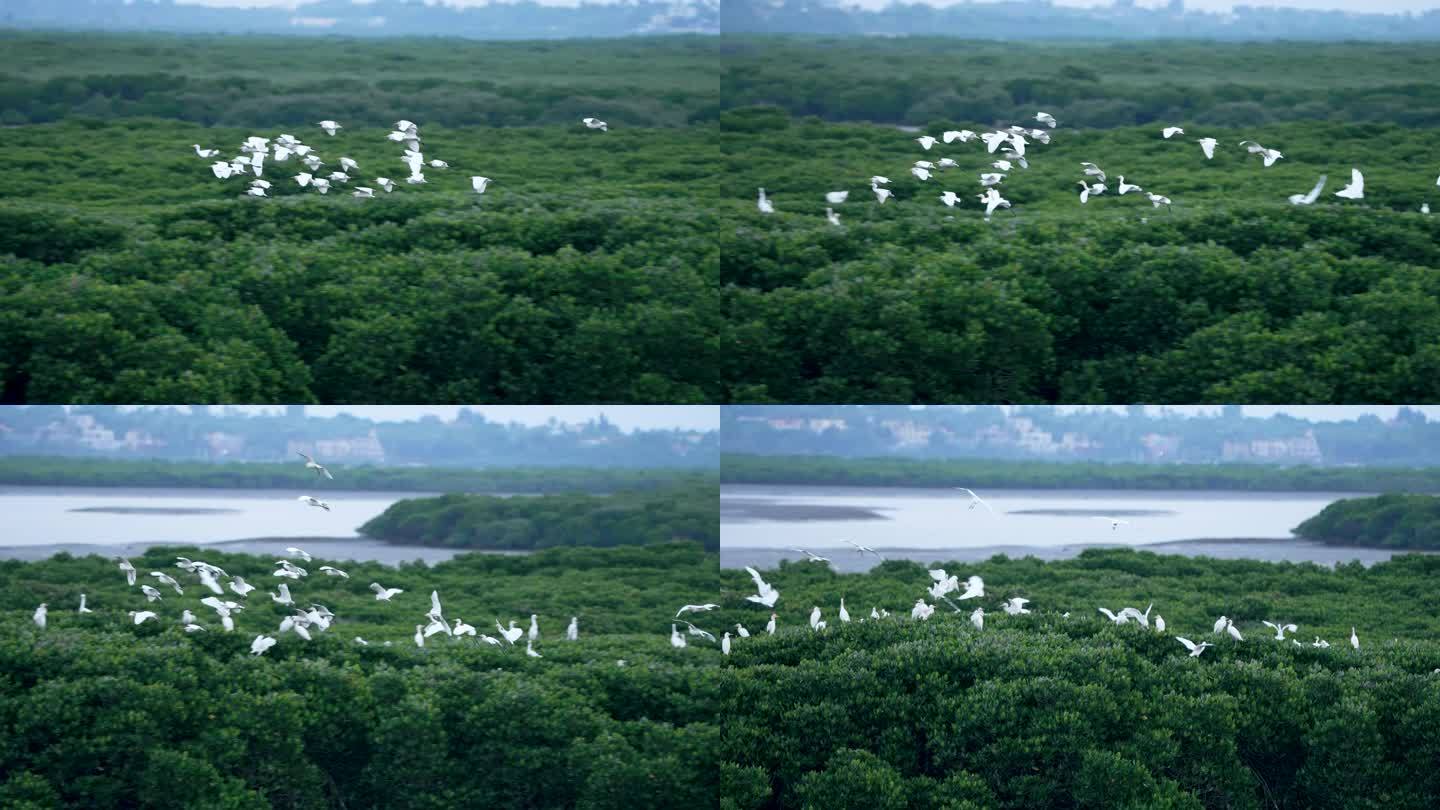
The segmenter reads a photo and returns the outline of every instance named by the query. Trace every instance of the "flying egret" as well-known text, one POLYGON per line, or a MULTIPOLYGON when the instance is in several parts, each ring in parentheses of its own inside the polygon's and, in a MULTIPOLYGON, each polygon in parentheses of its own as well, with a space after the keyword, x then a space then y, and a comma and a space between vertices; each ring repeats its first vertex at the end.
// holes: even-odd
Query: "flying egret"
POLYGON ((763 187, 758 189, 757 209, 763 214, 774 214, 774 205, 767 196, 763 187))
POLYGON ((957 599, 962 601, 974 598, 984 597, 985 592, 983 579, 977 575, 971 575, 966 582, 966 590, 957 599))
POLYGON ((1150 626, 1149 617, 1150 612, 1153 607, 1153 602, 1143 613, 1136 608, 1132 607, 1126 607, 1122 609, 1121 615, 1132 617, 1140 624, 1148 628, 1150 626))
POLYGON ((128 585, 133 587, 136 583, 136 570, 132 564, 126 559, 120 558, 118 565, 119 569, 124 573, 127 579, 128 585))
POLYGON ((871 183, 872 186, 889 184, 892 181, 888 178, 883 176, 871 176, 871 183))
POLYGON ((160 592, 150 585, 141 585, 140 588, 146 597, 148 602, 158 601, 162 599, 160 592))
POLYGON ((1352 168, 1350 183, 1340 191, 1335 192, 1335 196, 1350 199, 1363 199, 1364 195, 1364 177, 1358 169, 1352 168))
POLYGON ((912 620, 927 620, 935 612, 935 607, 926 603, 923 599, 918 599, 911 613, 912 620))
POLYGON ((918 137, 915 139, 922 147, 926 151, 930 150, 937 141, 937 139, 931 136, 926 135, 918 137))
POLYGON ((1093 184, 1089 184, 1082 180, 1076 182, 1081 188, 1079 195, 1081 205, 1086 204, 1091 196, 1096 196, 1102 194, 1106 191, 1106 186, 1101 182, 1097 182, 1093 184))
POLYGON ((1268 621, 1262 620, 1262 624, 1267 626, 1276 631, 1275 640, 1280 641, 1285 640, 1285 632, 1296 632, 1298 628, 1295 624, 1279 624, 1268 621))
POLYGON ((723 635, 721 643, 721 648, 722 654, 728 656, 731 649, 730 634, 727 630, 723 635))
POLYGON ((1123 610, 1117 614, 1106 608, 1101 607, 1096 609, 1109 618, 1114 624, 1125 624, 1129 618, 1129 614, 1123 610))
POLYGON ((273 602, 284 605, 294 605, 293 598, 286 583, 280 583, 277 587, 278 593, 274 593, 270 594, 273 602))
POLYGON ((197 155, 202 158, 209 158, 219 154, 219 150, 213 149, 204 149, 197 143, 193 145, 193 147, 197 155))
POLYGON ((422 172, 414 172, 405 179, 408 184, 425 184, 428 182, 422 172))
POLYGON ((1171 126, 1173 127, 1166 127, 1162 129, 1162 137, 1165 139, 1169 139, 1175 135, 1180 134, 1184 134, 1183 128, 1171 126))
POLYGON ((969 130, 951 130, 942 133, 942 138, 945 143, 950 143, 956 140, 965 143, 978 137, 977 133, 969 130))
POLYGON ((298 501, 305 503, 310 506, 320 508, 328 512, 330 508, 329 504, 325 502, 308 495, 302 495, 297 498, 298 501))
POLYGON ((1207 160, 1213 158, 1214 150, 1218 142, 1215 138, 1206 138, 1197 139, 1207 160))
POLYGON ((309 562, 313 560, 313 556, 301 548, 295 547, 286 547, 285 550, 287 554, 298 557, 304 561, 309 562))
POLYGON ((1146 192, 1146 196, 1151 202, 1153 207, 1157 209, 1163 205, 1168 207, 1171 203, 1171 200, 1167 197, 1154 193, 1146 192))
POLYGON ((839 191, 826 192, 825 196, 826 202, 836 205, 844 203, 848 198, 849 190, 839 191))
MULTIPOLYGON (((312 457, 305 453, 297 451, 297 454, 305 460, 305 469, 316 471, 317 477, 322 476, 327 479, 333 480, 333 476, 326 467, 315 461, 312 457)), ((310 557, 306 556, 303 558, 309 561, 310 557)))
POLYGON ((687 642, 685 641, 684 637, 679 634, 676 625, 672 623, 672 631, 670 639, 672 647, 679 648, 683 648, 687 646, 687 642))
POLYGON ((327 575, 348 579, 350 575, 342 570, 329 566, 322 566, 318 569, 327 575))
POLYGON ((335 132, 343 127, 333 120, 324 120, 317 123, 328 135, 333 136, 337 133, 335 132))
POLYGON ((1119 175, 1118 178, 1119 181, 1117 189, 1118 195, 1124 195, 1127 193, 1134 191, 1136 192, 1143 191, 1143 188, 1138 185, 1126 183, 1123 175, 1119 175))
POLYGON ((873 554, 882 561, 886 560, 880 553, 871 548, 847 539, 841 541, 855 547, 860 554, 870 553, 873 554))
POLYGON ((911 174, 922 181, 930 179, 931 174, 928 169, 919 166, 915 166, 910 169, 911 174))
POLYGON ((603 131, 608 131, 608 127, 607 123, 599 119, 592 117, 587 117, 582 119, 582 123, 589 129, 597 129, 603 131))
POLYGON ((767 607, 773 608, 780 595, 778 590, 765 581, 756 569, 747 566, 746 570, 754 581, 757 593, 746 597, 746 600, 767 607))
POLYGON ((393 192, 395 185, 391 179, 383 177, 377 177, 375 180, 376 184, 382 188, 385 192, 389 193, 393 192))
POLYGON ((704 604, 687 604, 681 607, 674 616, 677 618, 687 612, 705 612, 719 608, 719 604, 709 603, 704 604))
POLYGON ((342 156, 339 161, 343 171, 349 171, 358 169, 359 167, 357 162, 351 158, 342 156))
POLYGON ((93 611, 86 606, 86 594, 82 593, 80 596, 80 604, 77 612, 81 614, 92 613, 93 611))
POLYGON ((1084 175, 1097 178, 1102 184, 1106 179, 1106 175, 1104 171, 1099 168, 1096 164, 1088 162, 1081 162, 1084 175))
POLYGON ((1012 597, 1003 606, 1004 611, 1009 615, 1014 615, 1027 614, 1031 612, 1023 606, 1031 600, 1020 597, 1012 597))
POLYGON ((983 630, 985 613, 984 615, 983 607, 977 607, 975 611, 970 616, 970 620, 977 630, 983 630))
POLYGON ((572 617, 571 621, 567 627, 565 637, 567 641, 578 641, 578 617, 572 617))
POLYGON ((1327 176, 1322 174, 1313 188, 1306 194, 1296 194, 1290 195, 1287 199, 1293 205, 1309 205, 1315 202, 1326 184, 1327 180, 1327 176))
POLYGON ((132 618, 133 624, 137 626, 150 619, 157 618, 157 613, 150 611, 128 611, 128 615, 132 618))
POLYGON ((979 180, 982 187, 987 188, 998 185, 1004 181, 1005 175, 1002 173, 991 172, 993 173, 983 173, 979 175, 979 180))
POLYGON ((883 205, 887 199, 891 197, 893 193, 888 189, 879 187, 878 185, 872 184, 871 188, 874 194, 876 195, 878 203, 883 205))
POLYGON ((938 169, 952 168, 956 168, 960 165, 954 160, 947 157, 943 157, 935 164, 938 169))
POLYGON ((1045 112, 1037 112, 1034 118, 1037 122, 1043 123, 1051 128, 1055 128, 1057 124, 1056 119, 1051 115, 1045 112))
POLYGON ((211 164, 212 173, 219 179, 228 179, 234 172, 232 165, 225 161, 217 161, 211 164))
POLYGON ((1112 531, 1118 529, 1118 525, 1128 525, 1128 521, 1123 520, 1116 518, 1104 516, 1093 516, 1093 519, 1102 520, 1111 524, 1112 531))
POLYGON ((252 655, 260 656, 277 643, 275 639, 265 635, 257 635, 252 642, 250 649, 252 655))
POLYGON ((1176 637, 1176 639, 1186 647, 1190 652, 1190 657, 1198 657, 1203 653, 1206 648, 1214 646, 1208 642, 1202 642, 1197 644, 1183 637, 1176 637))
POLYGON ((953 207, 960 198, 953 192, 948 190, 941 193, 939 200, 948 207, 953 207))
POLYGON ((268 196, 264 188, 256 187, 252 187, 247 189, 245 193, 250 196, 259 197, 264 197, 268 196))
POLYGON ((995 514, 993 509, 971 489, 964 487, 953 487, 953 489, 966 493, 971 498, 967 509, 972 510, 977 506, 984 506, 991 514, 995 514))
POLYGON ((806 562, 815 562, 826 563, 830 562, 830 559, 815 554, 807 550, 795 547, 790 547, 790 550, 798 552, 806 556, 806 562))
POLYGON ((376 601, 390 601, 395 596, 405 592, 401 589, 395 588, 385 588, 377 582, 372 582, 369 587, 376 595, 376 601))

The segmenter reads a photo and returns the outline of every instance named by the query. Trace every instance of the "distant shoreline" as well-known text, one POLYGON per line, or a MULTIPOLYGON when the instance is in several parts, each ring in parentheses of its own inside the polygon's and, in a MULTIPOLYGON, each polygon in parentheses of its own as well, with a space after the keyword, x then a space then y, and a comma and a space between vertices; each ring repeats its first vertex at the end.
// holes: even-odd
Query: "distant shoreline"
POLYGON ((312 537, 271 537, 245 538, 205 543, 155 542, 121 543, 65 543, 17 546, 0 546, 0 558, 27 561, 43 560, 60 553, 82 556, 93 554, 110 557, 139 555, 154 547, 213 548, 224 552, 282 556, 286 546, 304 547, 318 557, 336 560, 370 561, 390 565, 419 560, 431 565, 469 552, 521 557, 535 552, 528 550, 435 547, 393 544, 365 537, 312 537))

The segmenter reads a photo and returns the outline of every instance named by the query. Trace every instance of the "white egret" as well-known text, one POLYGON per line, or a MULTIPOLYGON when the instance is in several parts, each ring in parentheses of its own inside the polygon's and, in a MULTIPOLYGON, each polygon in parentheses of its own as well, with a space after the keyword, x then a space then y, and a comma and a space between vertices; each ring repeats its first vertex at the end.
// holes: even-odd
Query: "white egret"
POLYGON ((250 196, 259 197, 264 197, 268 196, 264 188, 256 187, 248 188, 245 193, 250 196))
POLYGON ((1144 190, 1140 185, 1126 183, 1123 175, 1118 175, 1119 182, 1117 188, 1118 195, 1124 195, 1132 191, 1137 192, 1144 190))
POLYGON ((572 617, 571 621, 567 627, 565 637, 567 641, 578 641, 578 617, 572 617))
POLYGON ((977 133, 969 130, 951 130, 942 133, 942 138, 945 143, 950 143, 956 140, 965 143, 978 137, 977 133))
POLYGON ((738 637, 749 637, 750 635, 749 631, 741 624, 737 623, 735 626, 736 628, 738 637))
POLYGON ((687 612, 705 612, 719 608, 719 604, 709 603, 704 604, 687 604, 681 607, 674 616, 677 618, 687 612))
POLYGON ((1169 139, 1175 135, 1180 134, 1184 134, 1183 128, 1171 126, 1173 127, 1166 127, 1162 129, 1162 137, 1165 139, 1169 139))
POLYGON ((977 506, 982 506, 993 515, 994 511, 987 502, 982 499, 971 489, 964 487, 953 487, 956 491, 960 491, 965 493, 971 498, 967 509, 972 510, 977 506))
POLYGON ((533 649, 533 641, 527 639, 526 653, 527 657, 536 658, 541 658, 544 657, 533 649))
POLYGON ((777 614, 772 612, 770 618, 765 627, 767 634, 774 635, 776 628, 777 614))
POLYGON ((582 118, 582 122, 588 129, 597 129, 603 131, 608 131, 608 127, 607 123, 599 119, 591 117, 582 118))
POLYGON ((257 635, 252 642, 250 649, 252 655, 260 656, 277 643, 275 639, 265 635, 257 635))
POLYGON ((746 570, 754 582, 757 593, 746 597, 746 600, 767 607, 773 608, 780 595, 778 590, 765 581, 755 568, 746 566, 746 570))
POLYGON ((1155 629, 1157 633, 1164 633, 1166 626, 1166 624, 1162 616, 1157 613, 1155 621, 1155 629))
POLYGON ((308 495, 302 495, 297 498, 297 500, 310 506, 320 508, 328 512, 330 508, 329 504, 325 502, 308 495))
POLYGON ((1297 625, 1293 624, 1279 624, 1268 621, 1262 620, 1262 624, 1267 626, 1276 631, 1275 640, 1280 641, 1285 640, 1285 634, 1287 631, 1292 633, 1297 631, 1297 625))
POLYGON ((337 133, 335 132, 343 127, 333 120, 325 120, 317 123, 328 135, 333 136, 337 133))
POLYGON ((962 601, 970 599, 983 597, 985 593, 983 579, 977 575, 971 575, 966 582, 966 589, 957 599, 962 601))
POLYGON ((1352 168, 1350 183, 1341 190, 1335 193, 1335 196, 1350 199, 1363 199, 1364 195, 1364 179, 1362 174, 1358 169, 1352 168))
POLYGON ((342 156, 339 160, 342 170, 347 171, 357 170, 359 166, 357 162, 351 158, 342 156))
POLYGON ((1088 162, 1081 162, 1084 175, 1098 178, 1100 182, 1106 181, 1106 175, 1096 164, 1088 162))
POLYGON ((844 203, 848 198, 849 190, 844 191, 837 191, 827 192, 825 196, 826 202, 836 205, 844 203))
POLYGON ((209 158, 219 154, 219 150, 213 149, 204 149, 197 143, 193 145, 193 147, 197 155, 202 158, 209 158))
POLYGON ((1101 607, 1096 609, 1109 618, 1114 624, 1124 624, 1129 620, 1129 616, 1123 609, 1118 615, 1107 608, 1101 607))
POLYGON ((1298 194, 1290 195, 1287 199, 1293 205, 1309 205, 1315 202, 1326 184, 1327 180, 1327 176, 1322 174, 1317 182, 1308 194, 1298 194))
POLYGON ((850 623, 850 615, 845 607, 844 598, 842 597, 840 601, 840 606, 838 615, 841 623, 850 623))
POLYGON ((883 205, 887 199, 891 197, 893 193, 888 189, 880 187, 872 184, 871 188, 874 194, 876 195, 878 203, 883 205))
POLYGON ((685 641, 684 637, 679 634, 676 625, 672 623, 672 631, 670 639, 672 646, 676 648, 683 648, 687 646, 687 642, 685 641))
POLYGON ((347 580, 350 576, 344 571, 331 566, 321 566, 319 570, 329 576, 339 577, 347 580))
POLYGON ((1352 625, 1352 633, 1350 637, 1350 642, 1352 647, 1357 650, 1360 648, 1360 643, 1354 627, 1352 625))
POLYGON ((687 621, 686 622, 689 635, 701 638, 711 642, 717 641, 714 635, 687 621))
POLYGON ((930 179, 931 174, 928 169, 919 166, 915 166, 910 169, 911 174, 922 181, 930 179))
POLYGON ((821 620, 821 610, 818 606, 814 606, 810 615, 809 622, 812 629, 818 629, 823 623, 821 620))
POLYGON ((383 177, 377 177, 375 180, 376 184, 382 188, 385 192, 389 193, 393 192, 395 185, 391 179, 383 177))
POLYGON ((234 172, 232 165, 225 161, 216 161, 211 166, 212 173, 219 179, 228 179, 234 172))
POLYGON ((310 185, 314 176, 307 172, 303 172, 293 176, 296 181, 302 188, 310 185))
POLYGON ((1206 138, 1197 139, 1207 160, 1213 158, 1214 150, 1218 142, 1215 138, 1206 138))
POLYGON ((842 541, 856 548, 859 553, 863 554, 868 553, 873 554, 882 561, 886 560, 881 554, 872 548, 860 544, 847 539, 842 541))
POLYGON ((395 596, 405 592, 401 589, 395 588, 386 588, 382 586, 377 582, 373 582, 368 586, 376 595, 376 601, 390 601, 395 596))
POLYGON ((482 641, 493 646, 500 646, 500 641, 485 634, 481 634, 477 637, 482 641))
POLYGON ((1315 648, 1329 648, 1331 645, 1326 641, 1322 640, 1316 635, 1314 642, 1310 645, 1315 648))
POLYGON ((1158 194, 1146 192, 1146 195, 1151 202, 1153 207, 1157 209, 1163 205, 1168 207, 1171 203, 1171 200, 1167 197, 1158 194))
POLYGON ((133 624, 137 626, 150 619, 157 618, 157 613, 150 611, 128 611, 128 615, 132 618, 133 624))
POLYGON ((203 632, 206 628, 197 623, 192 622, 184 624, 183 628, 185 632, 190 633, 199 632, 203 632))
POLYGON ((425 636, 422 625, 417 624, 415 627, 415 632, 413 639, 417 647, 424 647, 425 640, 425 636))
POLYGON ((948 207, 952 207, 958 202, 959 198, 954 192, 946 190, 940 196, 940 201, 948 207))
POLYGON ((1203 653, 1206 648, 1214 646, 1208 642, 1195 643, 1186 638, 1177 636, 1176 639, 1186 647, 1190 652, 1190 657, 1198 657, 1203 653))
POLYGON ((1005 175, 1001 173, 982 173, 979 177, 981 186, 987 188, 998 185, 1004 181, 1005 175))
MULTIPOLYGON (((333 476, 326 467, 315 461, 312 457, 305 453, 297 451, 297 454, 305 460, 305 468, 308 470, 314 470, 318 477, 322 477, 333 480, 333 476)), ((304 559, 309 562, 310 557, 305 554, 304 559)), ((288 548, 287 551, 292 551, 288 548)))
POLYGON ((80 600, 79 607, 77 612, 81 614, 92 613, 93 611, 86 606, 86 594, 82 593, 80 596, 80 600))
POLYGON ((48 621, 48 608, 46 603, 41 603, 36 609, 33 614, 33 620, 40 629, 45 629, 48 621))
POLYGON ((1004 611, 1009 615, 1014 615, 1027 614, 1031 612, 1023 606, 1031 600, 1020 597, 1012 597, 1003 606, 1004 611))
POLYGON ((1057 123, 1056 119, 1051 115, 1045 112, 1037 112, 1034 118, 1037 122, 1043 123, 1052 128, 1056 127, 1057 123))
POLYGON ((721 648, 722 654, 728 656, 731 649, 730 634, 727 630, 723 635, 721 643, 721 648))
POLYGON ((915 139, 922 147, 926 151, 930 150, 937 141, 937 139, 931 136, 926 135, 918 137, 915 139))
POLYGON ((539 635, 538 624, 538 619, 536 614, 532 614, 530 618, 530 624, 528 633, 528 637, 530 641, 538 640, 539 635))
POLYGON ((913 605, 911 616, 913 620, 927 620, 935 612, 935 607, 926 603, 923 599, 918 599, 914 607, 913 605))
POLYGON ((524 634, 524 630, 516 626, 516 621, 510 620, 508 629, 501 625, 497 618, 496 623, 497 629, 505 640, 512 645, 524 634))
POLYGON ((1100 182, 1089 184, 1082 180, 1076 182, 1081 188, 1079 195, 1081 205, 1086 204, 1091 196, 1103 194, 1106 190, 1106 186, 1100 182))
POLYGON ((889 178, 882 176, 871 176, 871 183, 872 186, 889 184, 891 182, 889 178))
POLYGON ((815 554, 807 550, 795 547, 790 547, 790 550, 798 552, 802 554, 807 558, 806 562, 814 562, 827 563, 831 561, 827 558, 815 554))
POLYGON ((1236 626, 1234 625, 1233 621, 1227 621, 1225 631, 1233 638, 1238 641, 1244 641, 1243 636, 1236 626))
POLYGON ((127 579, 128 585, 133 587, 136 583, 136 569, 127 559, 121 558, 118 564, 119 569, 124 573, 127 579))
POLYGON ((294 605, 293 598, 286 583, 281 583, 277 585, 277 593, 270 593, 273 602, 284 605, 294 605))
POLYGON ((984 615, 983 607, 977 607, 975 611, 970 616, 970 620, 977 630, 983 630, 985 613, 984 615))
POLYGON ((825 215, 828 223, 834 226, 840 226, 841 224, 840 216, 831 209, 828 206, 825 210, 825 215))
POLYGON ((770 214, 774 213, 774 208, 773 204, 767 196, 763 187, 758 189, 757 209, 764 214, 770 214))
POLYGON ((405 179, 408 184, 425 184, 428 182, 422 173, 418 172, 414 172, 405 179))
POLYGON ((146 597, 148 602, 152 602, 161 600, 161 595, 159 591, 150 585, 141 585, 140 588, 146 597))

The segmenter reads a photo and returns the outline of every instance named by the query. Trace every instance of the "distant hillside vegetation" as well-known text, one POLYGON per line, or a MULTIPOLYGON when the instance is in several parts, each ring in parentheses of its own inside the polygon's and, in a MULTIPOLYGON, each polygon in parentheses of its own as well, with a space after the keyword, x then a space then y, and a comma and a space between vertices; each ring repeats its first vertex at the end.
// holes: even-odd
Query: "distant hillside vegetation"
POLYGON ((1304 538, 1334 544, 1420 549, 1440 548, 1440 496, 1392 493, 1370 498, 1342 500, 1332 504, 1294 529, 1295 534, 1304 538))

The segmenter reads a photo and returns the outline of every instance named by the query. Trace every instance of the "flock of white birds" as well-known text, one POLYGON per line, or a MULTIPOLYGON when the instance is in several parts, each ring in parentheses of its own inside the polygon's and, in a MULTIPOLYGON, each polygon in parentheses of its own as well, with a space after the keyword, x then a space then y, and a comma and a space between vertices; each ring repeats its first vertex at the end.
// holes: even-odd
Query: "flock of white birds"
MULTIPOLYGON (((209 166, 215 177, 221 180, 250 178, 245 194, 255 197, 268 197, 273 184, 263 178, 266 162, 283 163, 294 158, 307 169, 292 177, 301 188, 309 188, 323 195, 353 181, 362 182, 359 163, 351 157, 339 156, 338 167, 327 175, 321 172, 326 163, 314 148, 292 135, 282 133, 272 140, 258 136, 250 136, 240 145, 238 154, 228 159, 217 159, 209 166)), ((410 171, 404 182, 411 185, 428 184, 424 169, 449 170, 450 164, 441 159, 424 157, 418 125, 411 121, 402 119, 394 123, 394 130, 387 135, 387 140, 402 144, 405 150, 399 159, 410 171)), ((396 189, 398 181, 382 176, 374 176, 372 186, 353 185, 352 196, 358 198, 374 198, 377 187, 389 194, 396 189)), ((470 176, 472 191, 482 195, 493 180, 485 176, 470 176)), ((332 119, 316 123, 331 138, 343 127, 332 119)), ((198 143, 193 145, 196 155, 205 159, 219 157, 221 150, 201 147, 198 143)), ((588 116, 581 123, 588 129, 608 131, 608 123, 588 116)))
MULTIPOLYGON (((996 157, 977 178, 982 192, 976 195, 987 223, 998 208, 1011 208, 1011 203, 1001 195, 1000 186, 1015 172, 1030 168, 1026 149, 1037 144, 1048 145, 1058 122, 1053 116, 1042 111, 1035 114, 1034 121, 1044 126, 1032 128, 1016 125, 981 133, 968 130, 947 130, 938 138, 925 134, 914 139, 927 153, 938 143, 967 143, 973 141, 984 147, 987 158, 996 157)), ((1078 198, 1081 205, 1110 190, 1106 172, 1094 162, 1081 162, 1078 198)), ((1149 201, 1154 209, 1169 208, 1172 202, 1170 198, 1125 180, 1124 175, 1118 175, 1114 187, 1117 196, 1135 193, 1149 201)), ((948 156, 934 161, 923 159, 914 162, 908 171, 920 181, 929 181, 943 170, 959 168, 960 163, 948 156)), ((1263 167, 1269 167, 1285 157, 1281 152, 1251 140, 1243 140, 1238 145, 1259 158, 1263 167)), ((850 193, 847 189, 825 193, 825 217, 831 225, 841 226, 840 216, 833 208, 846 202, 850 193)), ((1360 170, 1352 167, 1350 183, 1333 195, 1348 200, 1364 199, 1364 179, 1360 170)), ((888 187, 892 180, 882 174, 870 177, 869 188, 882 205, 895 195, 888 187)), ((1308 205, 1316 203, 1328 179, 1323 175, 1309 193, 1289 195, 1288 200, 1292 205, 1308 205)), ((1215 137, 1196 138, 1205 160, 1212 159, 1219 144, 1215 137)), ((763 187, 758 190, 757 208, 763 214, 773 214, 777 209, 763 187)), ((938 198, 943 205, 952 209, 962 201, 963 195, 943 189, 938 198)), ((1182 127, 1168 126, 1161 129, 1160 135, 1165 141, 1186 133, 1182 127)), ((1419 211, 1430 214, 1429 204, 1424 202, 1419 211)))
MULTIPOLYGON (((909 612, 912 621, 926 621, 935 613, 940 602, 944 602, 957 614, 966 614, 957 603, 986 598, 986 585, 981 577, 973 575, 965 579, 937 568, 928 571, 931 582, 925 593, 935 604, 927 603, 925 596, 919 597, 909 612)), ((1157 612, 1152 619, 1153 602, 1143 612, 1134 607, 1125 607, 1116 612, 1104 607, 1097 608, 1098 612, 1117 625, 1132 623, 1157 633, 1165 633, 1167 628, 1164 618, 1157 612)), ((772 610, 780 597, 780 591, 765 580, 760 572, 752 567, 745 567, 755 586, 756 593, 746 596, 745 600, 772 610)), ((1222 615, 1213 625, 1212 635, 1244 642, 1244 636, 1233 619, 1222 615)), ((1006 615, 1013 616, 1031 613, 1029 598, 1014 596, 1003 601, 998 607, 1006 615)), ((1262 624, 1274 631, 1274 641, 1287 641, 1286 634, 1299 632, 1297 624, 1262 620, 1262 624)), ((1174 636, 1192 657, 1198 657, 1208 648, 1217 645, 1208 641, 1195 642, 1186 637, 1174 636)), ((815 605, 809 615, 809 626, 813 632, 824 632, 828 625, 820 606, 815 605)), ((969 510, 981 506, 995 514, 989 504, 968 488, 954 487, 969 497, 969 510)), ((968 616, 976 630, 984 630, 986 614, 983 606, 977 606, 968 616)), ((873 548, 848 540, 842 540, 862 555, 871 554, 883 561, 885 557, 873 548)), ((830 559, 804 549, 793 548, 803 555, 805 562, 828 564, 830 559)), ((873 621, 889 619, 889 611, 873 605, 868 618, 873 621)), ((840 623, 850 623, 852 619, 842 596, 837 614, 840 623)), ((766 634, 775 635, 778 615, 772 611, 765 629, 766 634)), ((1315 635, 1308 647, 1329 648, 1332 644, 1315 635)), ((1353 626, 1348 643, 1356 650, 1360 650, 1360 640, 1353 626)), ((1095 516, 1111 523, 1113 529, 1127 522, 1109 517, 1095 516)), ((750 633, 742 624, 736 624, 738 637, 749 637, 750 633)), ((725 633, 723 653, 730 654, 729 633, 725 633)), ((1308 646, 1297 639, 1288 638, 1294 646, 1308 646)), ((1068 620, 1072 614, 1067 610, 1061 617, 1068 620)))
MULTIPOLYGON (((276 591, 268 593, 273 603, 292 608, 294 613, 283 618, 274 634, 257 634, 249 647, 254 656, 264 655, 287 632, 309 642, 315 633, 327 632, 340 618, 322 603, 301 607, 291 590, 291 582, 297 586, 310 575, 307 569, 289 559, 275 560, 276 591)), ((213 611, 224 633, 236 631, 236 617, 246 609, 246 600, 257 587, 206 561, 177 557, 176 568, 193 576, 207 593, 198 604, 213 611)), ((486 644, 515 646, 526 633, 512 618, 506 627, 496 618, 497 638, 479 632, 460 618, 446 620, 438 592, 432 590, 429 610, 424 616, 427 622, 416 624, 413 640, 417 647, 424 647, 427 639, 442 634, 457 642, 468 636, 486 644)), ((137 586, 148 604, 164 601, 164 594, 154 585, 138 582, 138 571, 128 559, 118 558, 118 568, 132 588, 137 586)), ((186 587, 195 587, 159 570, 148 574, 159 585, 173 589, 176 596, 184 596, 186 587)), ((188 606, 181 611, 178 621, 186 633, 207 632, 208 628, 188 606)), ((537 614, 531 614, 525 649, 527 657, 544 657, 533 646, 540 636, 537 614)), ((377 601, 390 602, 405 592, 373 581, 369 586, 377 601)), ((315 471, 317 479, 334 480, 330 471, 307 454, 301 453, 306 469, 315 471)), ((161 617, 155 610, 132 610, 127 613, 135 626, 161 617)), ((43 631, 49 623, 48 605, 42 602, 34 612, 33 621, 43 631)), ((349 573, 330 565, 319 565, 317 570, 324 576, 349 581, 349 573)), ((315 558, 300 547, 286 547, 285 553, 309 565, 315 558)), ((301 495, 298 501, 331 512, 329 503, 308 495, 301 495)), ((578 617, 572 617, 564 635, 567 641, 578 641, 578 617)), ((83 592, 79 601, 78 614, 93 613, 83 592)), ((357 635, 353 643, 367 647, 371 643, 357 635)))

